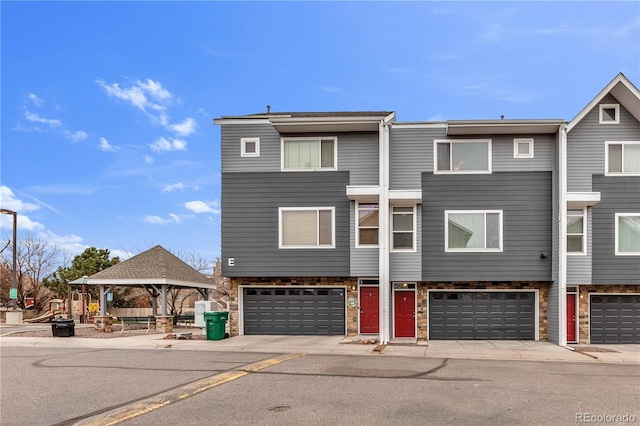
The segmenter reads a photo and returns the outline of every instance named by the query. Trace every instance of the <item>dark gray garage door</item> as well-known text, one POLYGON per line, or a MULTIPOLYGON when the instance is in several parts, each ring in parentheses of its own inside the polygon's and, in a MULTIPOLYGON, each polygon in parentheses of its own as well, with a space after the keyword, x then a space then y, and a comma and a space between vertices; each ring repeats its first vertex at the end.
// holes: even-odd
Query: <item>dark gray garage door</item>
POLYGON ((244 288, 244 333, 250 335, 345 335, 345 290, 341 288, 244 288))
POLYGON ((442 340, 535 340, 535 292, 430 292, 429 303, 429 339, 442 340))
POLYGON ((603 344, 610 343, 640 343, 640 295, 591 295, 590 312, 590 342, 603 344))

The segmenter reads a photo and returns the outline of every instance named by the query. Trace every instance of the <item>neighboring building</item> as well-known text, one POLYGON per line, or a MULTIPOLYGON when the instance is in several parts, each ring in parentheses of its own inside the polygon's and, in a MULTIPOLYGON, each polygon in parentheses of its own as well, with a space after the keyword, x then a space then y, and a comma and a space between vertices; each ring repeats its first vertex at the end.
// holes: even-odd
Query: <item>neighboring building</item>
POLYGON ((394 339, 514 339, 547 340, 560 344, 572 341, 640 341, 640 96, 638 90, 621 74, 570 123, 556 119, 534 120, 487 120, 397 123, 393 112, 273 113, 223 117, 213 121, 221 126, 222 176, 222 270, 231 293, 231 334, 375 334, 384 343, 394 339), (567 311, 571 299, 582 315, 574 326, 567 311), (598 335, 594 328, 599 322, 607 324, 598 335), (578 304, 577 289, 585 300, 578 304), (616 324, 612 312, 620 314, 616 324))

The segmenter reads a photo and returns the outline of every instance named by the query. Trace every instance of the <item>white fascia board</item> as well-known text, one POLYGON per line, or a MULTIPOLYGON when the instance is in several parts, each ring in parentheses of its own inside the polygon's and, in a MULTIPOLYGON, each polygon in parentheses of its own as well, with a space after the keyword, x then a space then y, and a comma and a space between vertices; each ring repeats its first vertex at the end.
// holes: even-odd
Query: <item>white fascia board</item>
POLYGON ((447 135, 453 136, 474 135, 511 134, 553 134, 557 133, 561 125, 565 124, 565 120, 557 119, 543 120, 451 120, 447 122, 447 135))
POLYGON ((378 202, 380 193, 380 189, 379 185, 373 185, 369 186, 346 186, 346 194, 349 200, 352 200, 362 202, 378 202))
POLYGON ((234 125, 257 124, 270 124, 270 119, 261 119, 257 118, 251 119, 229 118, 219 118, 212 121, 214 125, 234 125))
POLYGON ((395 122, 390 125, 394 128, 399 127, 397 128, 410 129, 427 129, 436 128, 447 129, 447 123, 445 122, 395 122))
POLYGON ((196 283, 187 281, 174 280, 163 278, 139 279, 92 279, 88 278, 86 284, 89 285, 100 285, 123 286, 128 286, 157 285, 171 285, 183 287, 198 288, 206 288, 213 289, 217 288, 215 284, 196 283))
POLYGON ((396 205, 400 203, 408 203, 412 205, 422 203, 422 189, 417 189, 415 190, 389 190, 389 200, 391 204, 396 205))
POLYGON ((566 197, 567 209, 581 209, 592 206, 600 202, 601 198, 601 192, 567 192, 566 197))
POLYGON ((634 117, 640 121, 640 91, 620 72, 587 106, 570 121, 567 127, 567 132, 569 132, 595 107, 600 103, 605 96, 611 92, 634 117))

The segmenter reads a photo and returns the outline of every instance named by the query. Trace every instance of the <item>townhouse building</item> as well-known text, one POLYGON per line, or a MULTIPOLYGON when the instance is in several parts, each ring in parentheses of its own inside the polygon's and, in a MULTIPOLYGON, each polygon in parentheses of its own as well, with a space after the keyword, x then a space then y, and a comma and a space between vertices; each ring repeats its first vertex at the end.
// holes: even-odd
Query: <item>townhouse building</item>
POLYGON ((293 112, 224 116, 213 121, 221 127, 222 188, 222 272, 231 287, 231 334, 277 334, 372 335, 384 342, 438 339, 507 339, 547 340, 563 345, 569 342, 640 342, 640 93, 621 73, 569 123, 562 119, 459 120, 442 122, 399 122, 392 111, 338 112, 293 112))

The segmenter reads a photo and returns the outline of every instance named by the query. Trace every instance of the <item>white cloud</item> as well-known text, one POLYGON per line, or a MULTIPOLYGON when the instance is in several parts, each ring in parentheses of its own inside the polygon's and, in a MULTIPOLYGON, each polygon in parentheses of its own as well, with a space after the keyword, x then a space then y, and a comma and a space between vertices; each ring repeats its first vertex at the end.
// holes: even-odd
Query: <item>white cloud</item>
POLYGON ((182 123, 174 124, 169 124, 169 128, 178 134, 182 136, 188 136, 193 133, 197 129, 197 125, 196 121, 192 118, 186 118, 182 123))
POLYGON ((151 156, 147 155, 145 155, 144 160, 145 163, 147 164, 151 164, 155 161, 154 160, 151 156))
POLYGON ((86 132, 80 130, 75 132, 65 131, 65 136, 69 139, 76 142, 79 141, 85 140, 88 136, 86 132))
POLYGON ((81 237, 74 234, 62 235, 58 235, 53 232, 49 230, 40 233, 40 237, 48 242, 53 244, 67 252, 72 255, 76 255, 81 253, 88 247, 82 243, 83 239, 81 237))
POLYGON ((111 145, 107 139, 103 137, 100 138, 100 142, 99 149, 102 151, 108 152, 111 151, 115 151, 116 149, 117 148, 112 145, 111 145))
POLYGON ((181 217, 175 214, 171 213, 166 219, 156 215, 147 215, 143 220, 144 222, 153 224, 162 225, 173 223, 181 223, 181 217))
POLYGON ((183 189, 185 186, 180 182, 178 182, 178 183, 166 185, 162 190, 162 192, 172 192, 179 189, 183 189))
POLYGON ((186 151, 187 142, 180 139, 168 138, 161 137, 153 143, 149 145, 154 152, 170 151, 174 151, 179 150, 186 151))
POLYGON ((9 188, 5 186, 0 186, 0 204, 3 208, 14 211, 19 212, 33 211, 40 209, 39 205, 32 203, 25 202, 15 197, 13 191, 9 188))
POLYGON ((41 107, 44 101, 35 94, 33 93, 29 93, 27 96, 27 98, 31 101, 33 105, 39 108, 41 107))
POLYGON ((211 202, 202 201, 198 200, 199 201, 191 201, 184 204, 185 208, 197 214, 206 213, 220 214, 220 209, 215 207, 219 207, 219 203, 215 201, 211 202))
POLYGON ((103 88, 108 95, 124 101, 143 111, 154 124, 158 124, 171 131, 181 136, 187 136, 193 133, 197 126, 193 118, 187 118, 180 123, 171 123, 166 113, 167 106, 171 105, 176 99, 160 82, 148 79, 144 82, 137 80, 123 88, 118 82, 109 84, 102 80, 96 80, 96 84, 103 88))
POLYGON ((30 121, 33 122, 50 125, 48 126, 53 127, 60 127, 62 122, 58 119, 49 119, 40 117, 38 114, 33 113, 29 111, 25 111, 25 118, 30 121))
MULTIPOLYGON (((0 205, 3 208, 17 213, 17 228, 22 231, 23 230, 31 231, 36 230, 43 230, 45 226, 40 223, 32 220, 24 213, 41 209, 38 204, 23 201, 16 197, 12 190, 5 186, 0 186, 0 205)), ((0 228, 11 229, 13 226, 13 215, 0 214, 0 228)))

